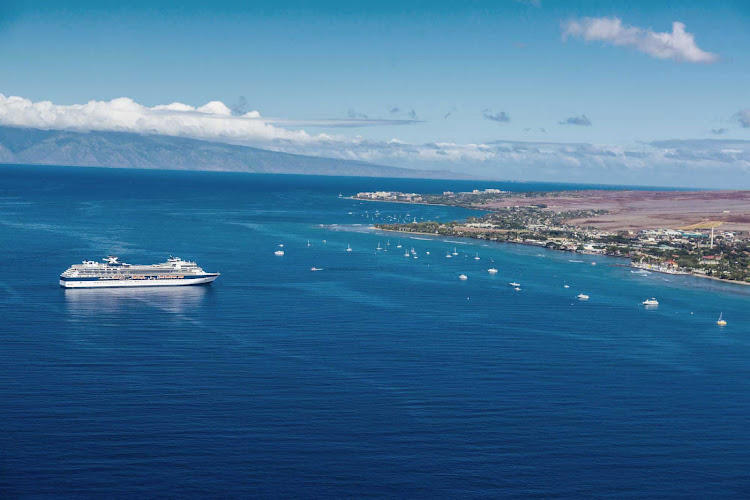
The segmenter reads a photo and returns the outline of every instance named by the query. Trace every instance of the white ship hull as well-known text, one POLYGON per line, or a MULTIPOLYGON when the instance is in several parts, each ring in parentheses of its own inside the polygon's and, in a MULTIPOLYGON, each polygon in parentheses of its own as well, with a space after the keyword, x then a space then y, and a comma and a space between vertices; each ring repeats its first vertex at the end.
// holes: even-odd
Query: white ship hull
POLYGON ((178 286, 197 285, 212 283, 219 275, 213 276, 209 276, 194 278, 168 279, 110 279, 78 281, 72 279, 60 280, 60 286, 64 288, 103 288, 136 287, 178 286))

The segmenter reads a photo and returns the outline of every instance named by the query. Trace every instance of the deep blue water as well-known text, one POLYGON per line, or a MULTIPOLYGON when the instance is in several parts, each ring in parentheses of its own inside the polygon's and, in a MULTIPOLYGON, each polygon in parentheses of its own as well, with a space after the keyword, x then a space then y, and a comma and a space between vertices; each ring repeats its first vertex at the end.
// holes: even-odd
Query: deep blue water
POLYGON ((514 245, 401 237, 367 230, 373 212, 445 219, 469 216, 463 209, 360 202, 337 197, 363 190, 443 191, 477 188, 552 189, 559 185, 164 172, 5 166, 0 169, 0 482, 2 496, 184 496, 307 497, 692 496, 747 495, 750 491, 750 288, 687 277, 633 274, 620 260, 579 256, 514 245), (116 253, 126 262, 153 263, 175 254, 223 274, 212 286, 140 290, 61 290, 57 276, 72 263, 116 253), (654 295, 662 305, 647 311, 639 302, 654 295), (420 259, 404 258, 404 248, 415 247, 420 259), (730 323, 724 329, 714 325, 720 311, 730 323), (587 303, 573 299, 581 291, 592 296, 587 303), (518 293, 506 284, 515 279, 523 285, 518 293), (278 244, 284 244, 285 257, 272 255, 278 244), (500 270, 495 277, 485 272, 492 265, 500 270), (455 246, 460 256, 444 258, 455 246))

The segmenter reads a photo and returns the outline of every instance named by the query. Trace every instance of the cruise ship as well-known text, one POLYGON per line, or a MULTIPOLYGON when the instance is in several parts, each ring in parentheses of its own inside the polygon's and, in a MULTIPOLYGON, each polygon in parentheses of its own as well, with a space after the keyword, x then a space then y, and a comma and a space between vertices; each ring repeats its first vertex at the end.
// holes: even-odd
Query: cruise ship
POLYGON ((178 257, 171 257, 164 263, 148 265, 129 264, 119 261, 118 257, 110 255, 103 262, 87 261, 72 266, 60 275, 60 286, 67 288, 133 287, 156 286, 176 286, 208 284, 214 281, 221 273, 207 273, 194 262, 182 260, 178 257))

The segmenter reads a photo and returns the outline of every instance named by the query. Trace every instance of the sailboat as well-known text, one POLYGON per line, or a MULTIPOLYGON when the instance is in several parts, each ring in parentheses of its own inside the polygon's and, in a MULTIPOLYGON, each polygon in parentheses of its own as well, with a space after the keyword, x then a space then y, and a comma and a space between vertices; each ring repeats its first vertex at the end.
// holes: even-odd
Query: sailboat
POLYGON ((716 323, 717 325, 722 326, 726 326, 727 324, 728 323, 724 320, 723 319, 723 313, 724 312, 720 313, 720 316, 716 323))
POLYGON ((475 260, 480 260, 480 257, 478 255, 478 253, 477 253, 474 259, 475 260))
POLYGON ((403 247, 402 246, 400 242, 399 242, 396 247, 397 248, 399 249, 403 247))
POLYGON ((457 249, 456 251, 456 247, 454 247, 454 250, 452 254, 453 256, 457 256, 458 254, 457 249))
POLYGON ((377 250, 379 251, 382 250, 382 246, 381 248, 380 243, 378 243, 378 245, 376 249, 377 250))
POLYGON ((307 239, 307 247, 311 247, 312 246, 309 239, 308 241, 307 239))
POLYGON ((352 252, 352 249, 350 245, 348 243, 346 251, 348 252, 352 252))

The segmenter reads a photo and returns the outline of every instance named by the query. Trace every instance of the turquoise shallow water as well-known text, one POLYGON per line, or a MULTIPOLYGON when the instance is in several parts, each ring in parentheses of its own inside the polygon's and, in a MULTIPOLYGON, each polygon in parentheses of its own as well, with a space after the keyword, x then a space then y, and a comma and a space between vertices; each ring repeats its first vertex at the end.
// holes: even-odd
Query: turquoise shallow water
POLYGON ((688 277, 635 274, 616 259, 558 253, 531 247, 386 234, 367 229, 373 213, 441 219, 463 218, 472 212, 460 209, 360 202, 337 197, 363 190, 441 191, 477 188, 550 189, 558 186, 465 182, 160 172, 7 166, 0 169, 0 270, 0 403, 4 431, 0 436, 0 490, 6 495, 161 495, 485 497, 542 495, 591 496, 741 495, 749 493, 750 382, 750 289, 688 277), (111 252, 130 262, 156 262, 173 253, 223 274, 213 286, 142 290, 60 290, 56 276, 75 261, 100 258, 111 252), (654 295, 662 305, 647 311, 639 302, 654 295), (721 311, 730 324, 724 329, 713 324, 721 311), (403 257, 405 247, 417 250, 419 259, 403 257), (578 292, 592 296, 588 302, 576 301, 578 292), (512 291, 509 281, 521 282, 521 291, 512 291), (284 243, 285 257, 272 255, 284 243))

